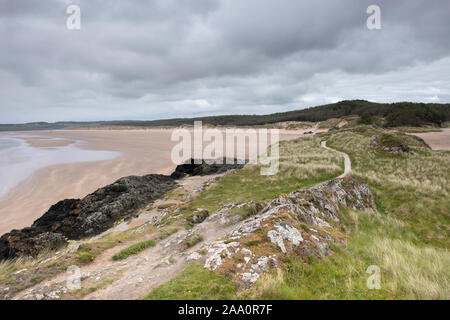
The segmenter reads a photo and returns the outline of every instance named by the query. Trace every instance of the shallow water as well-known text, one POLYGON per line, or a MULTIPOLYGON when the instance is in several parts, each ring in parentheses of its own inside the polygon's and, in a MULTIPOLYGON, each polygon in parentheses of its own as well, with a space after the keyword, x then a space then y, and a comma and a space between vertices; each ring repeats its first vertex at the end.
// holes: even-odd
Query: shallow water
POLYGON ((113 159, 120 155, 120 152, 91 150, 85 150, 78 147, 83 144, 82 140, 65 146, 42 148, 31 147, 21 138, 33 136, 18 135, 16 136, 9 136, 0 136, 0 197, 4 196, 9 190, 31 175, 36 170, 52 165, 67 163, 100 161, 113 159))

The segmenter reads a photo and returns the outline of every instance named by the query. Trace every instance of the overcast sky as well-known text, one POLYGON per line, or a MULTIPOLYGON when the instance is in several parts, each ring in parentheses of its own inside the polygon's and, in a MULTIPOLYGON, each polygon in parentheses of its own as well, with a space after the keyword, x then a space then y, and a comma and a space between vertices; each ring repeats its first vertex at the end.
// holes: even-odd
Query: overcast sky
POLYGON ((409 101, 434 102, 450 102, 450 1, 446 0, 328 0, 154 0, 150 1, 88 0, 73 1, 55 0, 0 0, 0 123, 71 120, 152 119, 222 114, 259 114, 298 109, 348 99, 363 99, 380 102, 409 101), (68 4, 78 4, 81 9, 81 30, 68 30, 66 26, 68 4), (376 3, 381 9, 381 30, 368 30, 366 7, 376 3))

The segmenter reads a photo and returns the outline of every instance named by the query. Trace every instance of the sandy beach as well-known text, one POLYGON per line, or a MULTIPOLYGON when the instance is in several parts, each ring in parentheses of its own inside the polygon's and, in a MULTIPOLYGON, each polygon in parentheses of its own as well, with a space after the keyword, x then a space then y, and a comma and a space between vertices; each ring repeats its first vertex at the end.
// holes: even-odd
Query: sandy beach
MULTIPOLYGON (((17 132, 13 135, 30 135, 31 137, 23 138, 31 146, 38 148, 49 148, 68 145, 76 141, 83 142, 77 147, 88 150, 100 150, 120 152, 120 156, 110 160, 90 162, 78 162, 52 165, 38 170, 7 192, 0 200, 0 235, 13 229, 19 229, 30 225, 46 211, 53 204, 63 199, 83 197, 101 187, 111 183, 122 177, 132 175, 143 175, 152 173, 169 174, 173 171, 176 165, 171 162, 171 151, 176 142, 171 141, 172 129, 150 129, 146 130, 63 130, 28 132, 17 132)), ((303 136, 303 130, 280 130, 280 140, 286 140, 303 136)))
POLYGON ((425 140, 426 143, 434 150, 450 150, 450 128, 445 128, 440 132, 435 132, 415 133, 411 133, 411 134, 419 137, 425 140))

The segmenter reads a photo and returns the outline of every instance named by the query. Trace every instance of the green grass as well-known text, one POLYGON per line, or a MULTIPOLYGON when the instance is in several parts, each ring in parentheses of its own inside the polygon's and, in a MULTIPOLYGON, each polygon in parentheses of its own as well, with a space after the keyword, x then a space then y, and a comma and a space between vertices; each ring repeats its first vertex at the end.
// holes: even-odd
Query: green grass
POLYGON ((160 232, 160 237, 159 235, 158 240, 162 240, 165 239, 171 235, 177 232, 178 232, 179 229, 177 228, 173 228, 169 230, 164 230, 160 232))
POLYGON ((395 218, 371 211, 356 212, 352 211, 343 214, 344 222, 351 236, 345 246, 333 246, 335 254, 322 259, 313 259, 307 264, 294 255, 289 256, 280 270, 274 270, 256 283, 254 287, 240 293, 240 298, 263 299, 442 299, 449 299, 448 291, 450 274, 448 268, 450 257, 447 251, 438 248, 414 245, 413 241, 415 237, 412 233, 405 231, 405 223, 395 218), (366 283, 368 277, 367 268, 371 265, 378 265, 381 270, 381 290, 368 289, 366 283))
POLYGON ((203 240, 203 238, 202 236, 198 234, 195 234, 193 235, 187 239, 186 240, 186 244, 188 248, 195 246, 195 245, 203 240))
POLYGON ((97 242, 87 243, 81 244, 77 251, 73 254, 78 263, 83 265, 91 262, 95 260, 95 257, 107 249, 114 247, 117 242, 110 240, 95 241, 97 242))
POLYGON ((379 299, 388 297, 388 292, 385 290, 368 290, 366 286, 366 281, 368 274, 365 273, 367 267, 365 261, 350 255, 335 248, 337 254, 322 260, 312 258, 308 265, 297 256, 292 255, 286 258, 281 269, 275 269, 260 280, 250 289, 240 293, 240 299, 287 300, 336 299, 379 299))
POLYGON ((242 218, 240 219, 243 220, 251 216, 256 214, 264 208, 265 204, 265 203, 260 201, 256 201, 254 202, 248 203, 239 207, 235 207, 230 210, 232 214, 238 215, 242 218))
POLYGON ((153 290, 144 298, 147 300, 185 300, 233 299, 236 295, 237 289, 230 279, 217 273, 205 269, 202 265, 196 264, 191 264, 183 271, 173 279, 153 290))
POLYGON ((450 271, 447 267, 450 263, 449 246, 449 169, 450 153, 430 150, 415 138, 401 134, 393 134, 393 138, 409 146, 415 153, 393 155, 369 149, 369 145, 373 135, 381 132, 365 127, 360 127, 353 131, 344 131, 326 136, 329 146, 348 153, 352 160, 353 175, 364 180, 375 194, 379 212, 342 212, 340 226, 349 236, 346 245, 335 247, 335 255, 307 264, 291 256, 281 270, 268 275, 257 283, 253 288, 242 293, 242 297, 269 299, 450 299, 450 271), (366 271, 370 265, 378 265, 382 272, 381 290, 369 290, 366 285, 367 276, 366 271))
POLYGON ((377 151, 367 147, 370 142, 372 134, 376 133, 371 130, 367 130, 357 134, 352 131, 337 133, 330 137, 328 145, 349 154, 352 160, 352 167, 353 175, 365 181, 376 196, 380 211, 387 215, 395 217, 405 223, 405 228, 415 235, 414 240, 417 244, 430 245, 450 249, 449 237, 450 210, 450 188, 448 183, 450 176, 450 151, 432 151, 427 148, 418 140, 411 136, 400 134, 393 134, 396 139, 400 139, 402 143, 410 147, 413 152, 399 155, 393 155, 377 151))
POLYGON ((201 192, 182 212, 188 220, 194 214, 196 208, 205 208, 212 214, 218 210, 223 205, 232 202, 245 202, 251 200, 263 202, 271 200, 279 195, 303 188, 309 187, 319 182, 330 179, 343 172, 343 158, 334 152, 320 148, 320 137, 305 137, 297 140, 280 142, 280 161, 279 172, 272 176, 261 176, 260 171, 261 167, 257 165, 249 165, 245 168, 221 178, 210 188, 201 192))
POLYGON ((151 247, 155 246, 156 242, 155 240, 146 240, 148 241, 143 241, 135 244, 127 248, 122 250, 118 253, 114 255, 112 259, 115 260, 123 260, 127 258, 131 255, 135 255, 148 248, 151 247))
POLYGON ((372 130, 362 130, 358 134, 347 132, 338 133, 330 137, 330 145, 349 154, 352 159, 354 175, 366 181, 371 190, 375 193, 380 213, 371 215, 358 215, 359 219, 350 222, 352 230, 349 246, 353 255, 360 257, 368 256, 387 273, 385 286, 395 297, 418 299, 450 299, 450 271, 448 267, 450 260, 449 250, 450 200, 450 187, 448 183, 450 176, 450 152, 442 151, 431 151, 419 140, 412 136, 397 133, 392 135, 415 152, 396 156, 368 150, 367 145, 373 134, 372 130))

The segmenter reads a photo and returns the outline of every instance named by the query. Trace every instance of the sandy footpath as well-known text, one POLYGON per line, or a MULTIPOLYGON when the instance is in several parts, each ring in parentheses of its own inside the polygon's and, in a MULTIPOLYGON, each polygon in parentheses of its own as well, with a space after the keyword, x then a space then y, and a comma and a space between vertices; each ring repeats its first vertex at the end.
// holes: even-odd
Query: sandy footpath
MULTIPOLYGON (((79 147, 90 150, 104 150, 121 152, 122 155, 112 160, 54 165, 43 168, 35 172, 27 179, 9 191, 5 196, 0 199, 0 235, 13 229, 19 229, 30 225, 47 210, 53 204, 63 199, 70 198, 80 198, 122 177, 132 175, 142 175, 151 173, 170 174, 175 167, 171 160, 171 151, 177 142, 171 142, 172 129, 150 129, 148 130, 60 130, 16 133, 34 136, 27 141, 32 147, 48 147, 62 145, 80 140, 85 142, 79 147), (56 140, 43 139, 41 138, 52 138, 56 140)), ((300 130, 280 130, 280 140, 287 140, 302 136, 304 131, 300 130)))

